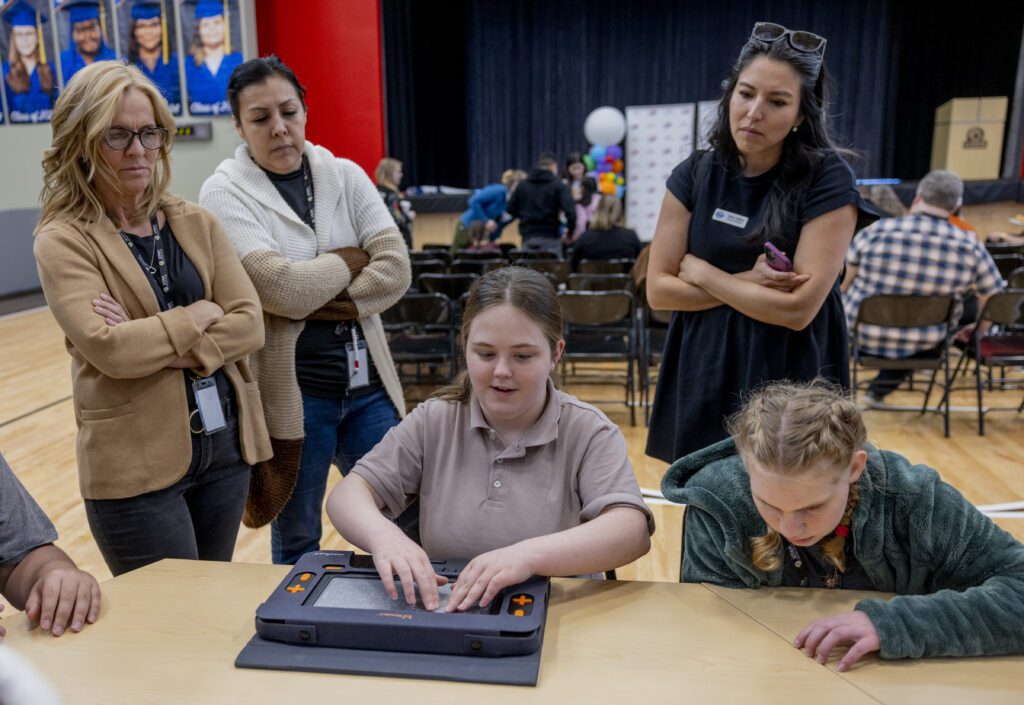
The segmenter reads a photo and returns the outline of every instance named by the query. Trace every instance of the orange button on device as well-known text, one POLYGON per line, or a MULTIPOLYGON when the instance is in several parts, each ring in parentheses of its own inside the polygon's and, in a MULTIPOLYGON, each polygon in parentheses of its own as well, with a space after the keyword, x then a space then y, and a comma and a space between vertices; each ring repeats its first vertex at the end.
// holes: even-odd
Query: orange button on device
POLYGON ((521 617, 525 616, 525 612, 521 609, 516 609, 513 614, 517 617, 521 617))
POLYGON ((296 584, 285 589, 293 594, 299 592, 306 590, 303 586, 302 586, 296 584))
POLYGON ((308 573, 303 573, 299 578, 300 581, 305 582, 309 580, 312 574, 308 573))
POLYGON ((521 606, 524 606, 533 602, 532 597, 525 595, 521 594, 512 598, 512 602, 521 606))

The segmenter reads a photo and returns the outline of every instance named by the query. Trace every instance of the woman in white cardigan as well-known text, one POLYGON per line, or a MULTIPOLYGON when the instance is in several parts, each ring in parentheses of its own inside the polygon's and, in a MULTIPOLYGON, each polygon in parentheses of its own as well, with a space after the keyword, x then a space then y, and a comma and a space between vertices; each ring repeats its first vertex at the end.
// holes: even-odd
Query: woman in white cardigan
POLYGON ((411 283, 407 248, 375 188, 359 166, 305 140, 305 91, 292 71, 275 56, 246 61, 232 72, 227 92, 237 131, 245 143, 206 180, 200 194, 200 203, 219 217, 259 294, 266 324, 266 345, 251 361, 261 387, 275 458, 261 466, 252 490, 263 494, 258 515, 247 516, 248 524, 257 526, 272 520, 272 552, 275 563, 293 563, 304 553, 319 549, 322 506, 328 470, 333 459, 344 474, 405 414, 402 390, 389 352, 379 314, 399 300, 411 283))

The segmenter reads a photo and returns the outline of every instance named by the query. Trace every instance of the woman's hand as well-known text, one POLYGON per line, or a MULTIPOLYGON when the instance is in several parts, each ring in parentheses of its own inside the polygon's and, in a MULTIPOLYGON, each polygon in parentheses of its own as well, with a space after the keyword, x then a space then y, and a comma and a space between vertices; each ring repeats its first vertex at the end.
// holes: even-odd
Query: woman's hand
POLYGON ((842 644, 852 644, 837 666, 837 670, 845 671, 863 656, 880 649, 880 640, 876 629, 870 619, 864 612, 854 611, 816 621, 803 629, 794 640, 794 645, 804 650, 807 655, 814 658, 821 664, 826 663, 833 648, 842 644))
POLYGON ((207 328, 223 318, 224 316, 224 311, 217 303, 203 299, 201 299, 185 307, 185 310, 190 316, 199 330, 205 332, 207 328))
POLYGON ((772 268, 768 265, 767 258, 762 254, 758 258, 754 266, 744 277, 750 281, 766 287, 786 292, 791 292, 810 279, 810 275, 779 271, 772 268))
POLYGON ((697 280, 704 269, 710 266, 706 261, 690 253, 685 253, 680 262, 678 276, 684 282, 698 287, 697 280))
POLYGON ((462 571, 452 591, 446 608, 447 612, 468 610, 478 605, 482 607, 488 605, 501 590, 508 586, 523 582, 532 576, 535 572, 523 548, 517 544, 507 547, 487 552, 473 559, 462 571))
POLYGON ((378 541, 375 541, 371 551, 374 563, 387 593, 393 599, 398 600, 398 592, 394 582, 394 576, 398 576, 406 603, 413 606, 416 602, 415 587, 418 586, 423 604, 429 610, 435 610, 441 605, 437 587, 447 583, 448 579, 435 573, 428 556, 421 547, 399 531, 389 532, 378 541))
POLYGON ((131 318, 119 303, 107 294, 101 293, 98 298, 92 300, 93 308, 94 312, 100 315, 109 326, 114 326, 131 320, 131 318))

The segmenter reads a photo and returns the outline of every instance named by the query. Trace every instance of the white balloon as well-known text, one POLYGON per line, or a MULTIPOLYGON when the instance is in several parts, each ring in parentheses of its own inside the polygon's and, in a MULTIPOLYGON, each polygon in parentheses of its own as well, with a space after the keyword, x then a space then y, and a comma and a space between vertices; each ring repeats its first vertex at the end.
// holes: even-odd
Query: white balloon
POLYGON ((589 114, 584 123, 583 130, 586 138, 590 144, 608 146, 621 143, 626 133, 626 122, 624 114, 616 108, 608 106, 604 106, 596 109, 589 114))

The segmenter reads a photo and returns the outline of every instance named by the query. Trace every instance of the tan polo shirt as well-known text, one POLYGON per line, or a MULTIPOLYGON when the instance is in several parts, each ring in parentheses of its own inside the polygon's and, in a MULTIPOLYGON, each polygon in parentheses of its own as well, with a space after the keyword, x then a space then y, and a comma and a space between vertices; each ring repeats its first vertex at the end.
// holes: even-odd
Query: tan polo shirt
POLYGON ((628 456, 626 442, 618 428, 598 409, 556 389, 548 382, 548 399, 542 415, 521 440, 506 446, 487 423, 475 397, 466 403, 433 399, 422 403, 356 464, 352 471, 364 478, 384 501, 386 514, 396 516, 419 495, 421 542, 427 554, 434 558, 468 558, 530 538, 566 530, 594 518, 610 506, 632 506, 645 514, 650 534, 655 530, 653 515, 643 502, 628 456))

